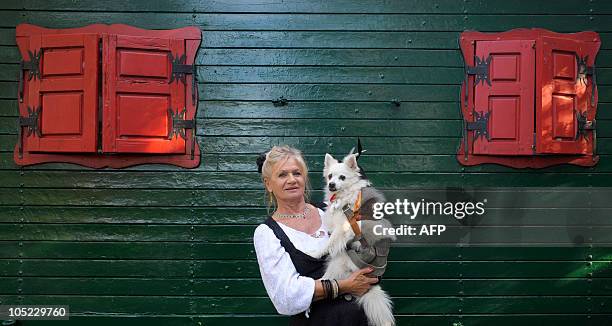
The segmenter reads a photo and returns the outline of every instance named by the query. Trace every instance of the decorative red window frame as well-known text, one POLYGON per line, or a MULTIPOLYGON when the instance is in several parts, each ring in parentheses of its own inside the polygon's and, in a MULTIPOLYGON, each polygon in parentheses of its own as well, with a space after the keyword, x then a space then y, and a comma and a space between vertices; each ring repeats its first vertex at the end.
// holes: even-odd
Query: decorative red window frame
POLYGON ((197 167, 200 162, 200 150, 196 140, 197 81, 194 62, 201 40, 200 28, 188 27, 171 30, 146 30, 122 24, 108 25, 99 24, 69 29, 49 29, 22 23, 16 30, 17 45, 23 58, 19 91, 19 138, 14 151, 14 160, 19 166, 51 162, 67 162, 95 168, 121 168, 134 165, 156 163, 171 164, 187 168, 197 167))
POLYGON ((542 29, 516 29, 500 33, 463 32, 460 37, 460 47, 466 63, 466 78, 461 89, 461 111, 464 118, 464 133, 457 155, 458 162, 464 165, 475 165, 485 163, 493 163, 518 168, 540 168, 565 163, 590 167, 597 164, 595 119, 598 98, 594 75, 594 62, 601 43, 599 36, 596 32, 584 32, 569 34, 557 33, 542 29), (494 110, 498 110, 497 121, 491 116, 494 110), (485 79, 481 73, 483 69, 488 72, 485 79))

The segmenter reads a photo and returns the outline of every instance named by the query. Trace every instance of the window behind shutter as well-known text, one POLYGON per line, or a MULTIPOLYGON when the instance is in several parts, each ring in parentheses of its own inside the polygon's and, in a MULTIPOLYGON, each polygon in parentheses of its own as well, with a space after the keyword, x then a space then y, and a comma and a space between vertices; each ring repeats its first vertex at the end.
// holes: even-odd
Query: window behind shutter
POLYGON ((506 155, 533 155, 534 84, 535 57, 533 47, 534 41, 513 40, 505 41, 476 41, 476 56, 486 61, 490 55, 489 72, 489 78, 491 85, 485 82, 478 83, 475 88, 475 103, 474 108, 477 114, 487 119, 487 128, 488 138, 483 135, 474 140, 473 154, 506 155))

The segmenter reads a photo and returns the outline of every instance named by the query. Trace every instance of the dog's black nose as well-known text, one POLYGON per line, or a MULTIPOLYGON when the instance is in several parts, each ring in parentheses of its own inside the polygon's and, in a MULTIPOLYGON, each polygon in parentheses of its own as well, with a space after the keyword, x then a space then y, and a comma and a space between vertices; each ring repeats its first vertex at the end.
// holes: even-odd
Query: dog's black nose
POLYGON ((336 187, 335 183, 332 182, 328 184, 328 189, 331 191, 336 191, 336 187))

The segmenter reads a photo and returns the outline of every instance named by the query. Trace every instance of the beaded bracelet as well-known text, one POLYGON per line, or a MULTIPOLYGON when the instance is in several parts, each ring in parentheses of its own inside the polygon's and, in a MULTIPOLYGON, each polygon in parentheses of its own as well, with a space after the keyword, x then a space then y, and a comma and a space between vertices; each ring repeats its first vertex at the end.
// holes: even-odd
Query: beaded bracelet
POLYGON ((339 285, 338 281, 334 279, 332 280, 322 279, 321 281, 322 287, 324 291, 324 297, 329 300, 332 300, 338 297, 340 293, 339 292, 339 285))
POLYGON ((336 289, 336 297, 340 295, 341 294, 340 291, 339 283, 336 279, 332 280, 334 281, 336 289))
POLYGON ((329 300, 333 296, 329 280, 323 280, 323 284, 324 284, 326 290, 326 294, 325 298, 329 300))
POLYGON ((327 293, 324 280, 323 279, 319 280, 321 281, 321 284, 323 292, 323 297, 326 298, 327 298, 327 293))
POLYGON ((335 278, 332 283, 332 281, 329 282, 332 284, 333 292, 333 299, 337 298, 339 293, 338 294, 338 289, 339 291, 335 278))
POLYGON ((326 281, 323 279, 322 278, 321 282, 324 292, 324 298, 326 299, 329 295, 328 293, 326 281))

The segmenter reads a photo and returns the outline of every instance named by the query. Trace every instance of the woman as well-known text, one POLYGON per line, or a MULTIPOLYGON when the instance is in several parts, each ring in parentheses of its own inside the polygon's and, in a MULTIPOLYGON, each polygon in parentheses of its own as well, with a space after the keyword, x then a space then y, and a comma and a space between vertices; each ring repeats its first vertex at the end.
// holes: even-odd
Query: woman
POLYGON ((314 325, 318 326, 333 325, 367 326, 367 319, 361 307, 356 304, 353 295, 360 296, 367 292, 372 284, 377 283, 379 279, 366 276, 372 269, 366 268, 353 273, 349 278, 341 280, 321 280, 325 267, 325 259, 316 259, 305 254, 306 248, 323 247, 330 237, 321 220, 323 211, 306 202, 308 197, 308 171, 300 151, 287 146, 274 146, 271 150, 258 158, 258 165, 266 191, 268 207, 273 206, 275 210, 265 223, 258 226, 254 234, 254 243, 262 279, 267 292, 277 311, 284 315, 291 315, 290 325, 314 325))

